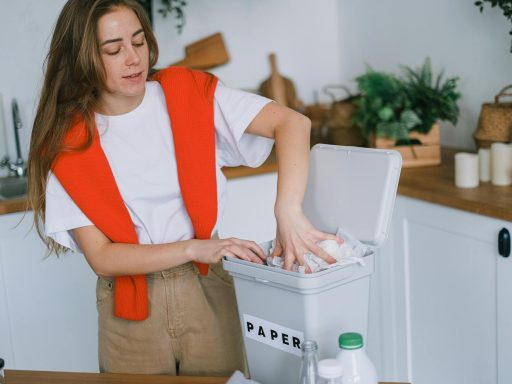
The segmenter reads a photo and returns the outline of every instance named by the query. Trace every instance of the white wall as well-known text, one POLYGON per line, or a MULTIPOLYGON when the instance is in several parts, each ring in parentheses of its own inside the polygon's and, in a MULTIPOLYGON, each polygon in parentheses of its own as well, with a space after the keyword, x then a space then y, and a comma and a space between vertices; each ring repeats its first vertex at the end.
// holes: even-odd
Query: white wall
MULTIPOLYGON (((259 84, 269 75, 268 53, 273 52, 277 54, 278 66, 283 74, 295 81, 299 97, 308 102, 313 101, 313 91, 325 84, 339 81, 339 34, 337 29, 338 5, 337 0, 324 0, 315 6, 306 0, 215 0, 190 0, 186 9, 187 23, 182 34, 178 35, 171 17, 164 19, 156 11, 160 6, 160 1, 154 0, 155 14, 154 23, 161 54, 159 65, 164 65, 181 59, 184 55, 184 45, 218 31, 222 31, 231 59, 229 63, 213 71, 229 86, 247 89, 257 89, 259 84)), ((15 151, 10 104, 12 98, 17 98, 25 128, 22 134, 22 149, 25 160, 28 149, 30 132, 41 82, 43 61, 48 47, 52 28, 65 0, 0 0, 0 50, 2 57, 0 64, 0 91, 3 95, 3 99, 10 155, 14 157, 15 151)))
POLYGON ((498 10, 488 8, 481 15, 473 0, 385 0, 339 0, 339 16, 341 75, 343 82, 355 87, 354 78, 365 71, 365 62, 377 70, 398 71, 398 63, 415 67, 419 66, 426 56, 430 56, 435 70, 445 69, 445 76, 459 76, 462 95, 460 120, 456 127, 445 126, 442 130, 442 143, 453 147, 474 148, 472 136, 475 129, 482 102, 492 101, 496 93, 504 86, 512 82, 512 55, 509 51, 512 37, 508 33, 512 25, 498 10))
POLYGON ((65 2, 64 0, 24 0, 18 1, 0 0, 0 50, 2 59, 0 63, 0 92, 3 96, 3 103, 9 152, 11 159, 15 157, 15 149, 11 110, 11 99, 17 98, 24 127, 20 134, 22 151, 25 161, 27 157, 31 127, 34 115, 42 77, 42 64, 48 48, 50 37, 50 32, 61 8, 65 2))
MULTIPOLYGON (((278 67, 282 74, 292 79, 298 89, 299 97, 308 102, 313 102, 313 91, 328 83, 339 81, 340 58, 337 52, 339 44, 338 23, 338 0, 325 0, 315 3, 305 0, 214 0, 190 0, 186 9, 187 23, 182 34, 178 36, 172 19, 156 17, 155 28, 161 51, 159 65, 170 64, 184 57, 183 46, 198 39, 218 31, 222 32, 230 55, 230 63, 211 71, 218 75, 228 85, 241 88, 254 89, 269 75, 268 53, 276 52, 278 67)), ((156 9, 160 1, 154 1, 156 9)))
MULTIPOLYGON (((497 91, 512 80, 512 55, 509 51, 508 21, 498 11, 489 9, 481 15, 471 0, 385 0, 325 0, 314 2, 303 0, 190 0, 186 9, 187 23, 181 36, 177 34, 172 18, 163 19, 155 11, 155 29, 161 52, 159 66, 182 59, 185 45, 217 31, 222 31, 231 59, 228 64, 213 71, 228 85, 246 89, 255 89, 269 74, 268 53, 276 52, 281 73, 294 80, 300 97, 307 102, 313 102, 313 92, 326 84, 342 82, 354 87, 354 78, 364 71, 364 62, 372 65, 375 69, 396 70, 399 64, 418 66, 428 54, 436 70, 444 68, 447 76, 461 76, 460 89, 463 93, 460 122, 456 128, 446 126, 442 131, 442 140, 445 145, 473 148, 472 134, 475 129, 481 103, 490 100, 497 91)), ((0 64, 0 89, 3 99, 10 154, 14 156, 14 142, 10 104, 13 97, 18 99, 25 128, 22 134, 22 148, 25 159, 27 154, 30 131, 42 76, 42 64, 47 49, 52 27, 65 0, 0 0, 0 50, 2 57, 0 64)), ((155 8, 159 8, 159 1, 155 1, 155 8)))

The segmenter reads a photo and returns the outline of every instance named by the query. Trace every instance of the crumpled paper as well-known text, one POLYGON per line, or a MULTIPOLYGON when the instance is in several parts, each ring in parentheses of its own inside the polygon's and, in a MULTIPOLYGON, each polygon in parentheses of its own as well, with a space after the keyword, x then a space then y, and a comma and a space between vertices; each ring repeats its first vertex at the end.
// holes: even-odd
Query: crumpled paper
MULTIPOLYGON (((340 244, 334 240, 323 240, 317 244, 336 260, 337 263, 329 264, 321 258, 310 252, 304 254, 305 261, 313 273, 341 265, 345 265, 357 263, 364 266, 364 257, 370 249, 345 230, 338 226, 336 235, 342 238, 344 242, 340 244)), ((283 269, 284 261, 283 257, 271 256, 275 243, 275 238, 267 258, 267 265, 283 269)), ((292 271, 301 273, 305 273, 305 267, 295 263, 292 267, 292 271)))
POLYGON ((260 383, 253 380, 247 379, 241 372, 237 370, 233 374, 229 379, 226 384, 260 384, 260 383))

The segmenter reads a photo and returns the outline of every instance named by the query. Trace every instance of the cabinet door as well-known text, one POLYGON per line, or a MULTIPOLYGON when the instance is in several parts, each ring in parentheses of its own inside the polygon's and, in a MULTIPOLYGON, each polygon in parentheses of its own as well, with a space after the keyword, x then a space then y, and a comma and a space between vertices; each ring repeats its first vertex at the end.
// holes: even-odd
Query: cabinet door
POLYGON ((70 253, 58 258, 52 256, 45 258, 46 248, 32 227, 32 213, 20 213, 0 216, 0 313, 0 356, 4 356, 7 368, 15 369, 71 371, 97 371, 97 319, 95 303, 95 276, 81 254, 70 253))
MULTIPOLYGON (((498 360, 498 384, 507 384, 512 383, 512 255, 506 258, 498 255, 498 282, 497 286, 498 294, 498 360)), ((512 223, 504 223, 504 228, 507 228, 509 232, 512 232, 512 223)))
POLYGON ((381 380, 400 380, 413 382, 417 384, 488 384, 497 383, 497 266, 496 237, 501 223, 497 220, 400 196, 397 200, 392 231, 392 251, 382 251, 383 257, 379 260, 381 284, 383 303, 380 309, 384 321, 381 330, 381 358, 383 369, 381 380))
POLYGON ((270 173, 259 175, 227 180, 227 199, 223 214, 219 223, 219 235, 221 238, 234 237, 255 241, 259 243, 271 240, 275 238, 276 226, 274 214, 274 206, 277 188, 277 173, 270 173))

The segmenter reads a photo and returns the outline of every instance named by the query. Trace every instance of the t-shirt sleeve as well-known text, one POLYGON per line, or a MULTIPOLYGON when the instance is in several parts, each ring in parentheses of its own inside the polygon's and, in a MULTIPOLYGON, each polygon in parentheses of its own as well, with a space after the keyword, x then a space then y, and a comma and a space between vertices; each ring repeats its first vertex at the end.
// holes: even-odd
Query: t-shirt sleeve
POLYGON ((48 179, 46 191, 45 229, 45 234, 61 245, 77 252, 82 252, 71 231, 76 228, 92 225, 93 224, 85 215, 70 197, 54 174, 50 172, 48 179))
POLYGON ((236 166, 243 165, 252 167, 256 167, 262 164, 271 152, 274 143, 273 139, 250 134, 245 132, 248 126, 265 105, 273 101, 259 95, 244 91, 227 87, 219 81, 215 92, 214 101, 214 115, 216 135, 217 159, 220 166, 236 166))

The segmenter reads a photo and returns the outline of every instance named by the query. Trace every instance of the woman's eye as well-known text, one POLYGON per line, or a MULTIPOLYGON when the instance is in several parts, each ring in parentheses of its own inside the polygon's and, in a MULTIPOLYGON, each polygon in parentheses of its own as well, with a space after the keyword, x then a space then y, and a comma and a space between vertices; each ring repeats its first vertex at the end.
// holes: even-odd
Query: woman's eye
POLYGON ((118 51, 106 52, 107 54, 112 56, 117 55, 120 51, 120 49, 116 50, 118 51))
POLYGON ((136 47, 140 47, 144 45, 144 41, 143 41, 139 43, 134 43, 132 44, 136 47))

